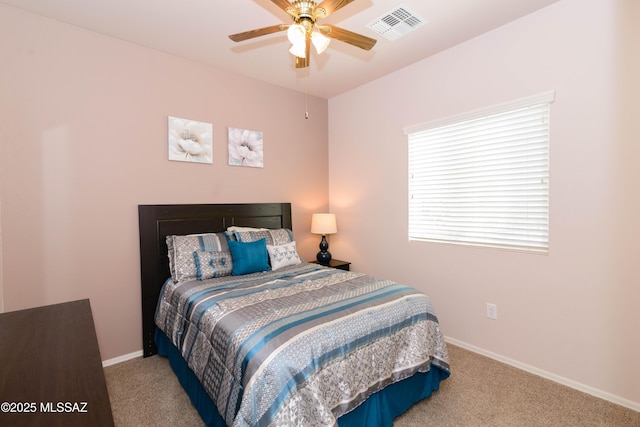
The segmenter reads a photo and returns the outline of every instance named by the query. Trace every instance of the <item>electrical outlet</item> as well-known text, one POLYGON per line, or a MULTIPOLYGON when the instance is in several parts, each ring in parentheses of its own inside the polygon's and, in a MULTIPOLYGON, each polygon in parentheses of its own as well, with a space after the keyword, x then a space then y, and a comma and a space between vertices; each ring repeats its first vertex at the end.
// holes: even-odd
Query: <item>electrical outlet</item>
POLYGON ((497 305, 495 304, 490 303, 486 303, 486 314, 487 318, 495 320, 497 320, 497 305))

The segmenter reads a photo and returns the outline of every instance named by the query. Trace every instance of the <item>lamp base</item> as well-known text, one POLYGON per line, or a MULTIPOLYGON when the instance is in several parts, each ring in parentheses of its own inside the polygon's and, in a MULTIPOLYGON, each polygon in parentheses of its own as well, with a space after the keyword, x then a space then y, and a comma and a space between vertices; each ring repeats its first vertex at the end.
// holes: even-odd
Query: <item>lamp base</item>
POLYGON ((328 248, 329 246, 325 235, 322 235, 321 241, 319 245, 320 251, 316 256, 318 263, 326 265, 329 263, 332 257, 330 252, 328 252, 328 248))
POLYGON ((319 253, 318 251, 316 258, 319 264, 326 265, 328 265, 332 258, 332 256, 330 252, 326 251, 320 251, 319 253))

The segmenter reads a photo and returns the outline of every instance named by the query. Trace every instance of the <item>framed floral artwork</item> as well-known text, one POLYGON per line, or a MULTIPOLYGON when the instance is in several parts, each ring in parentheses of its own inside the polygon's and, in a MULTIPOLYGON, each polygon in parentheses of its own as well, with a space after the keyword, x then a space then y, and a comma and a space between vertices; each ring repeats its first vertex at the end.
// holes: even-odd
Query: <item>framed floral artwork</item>
POLYGON ((263 168, 263 132, 228 127, 228 134, 229 165, 263 168))
POLYGON ((168 116, 168 132, 169 160, 176 161, 203 163, 213 164, 213 124, 168 116))

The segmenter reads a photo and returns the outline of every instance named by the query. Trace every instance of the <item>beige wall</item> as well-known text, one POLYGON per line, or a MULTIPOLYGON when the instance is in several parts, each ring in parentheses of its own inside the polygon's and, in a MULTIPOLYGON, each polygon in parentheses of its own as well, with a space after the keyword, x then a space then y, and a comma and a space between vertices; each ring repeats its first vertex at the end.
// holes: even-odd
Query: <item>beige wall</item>
POLYGON ((309 98, 310 119, 304 120, 304 95, 233 75, 201 65, 0 5, 0 191, 4 309, 8 311, 90 297, 103 360, 141 350, 141 311, 137 204, 171 203, 293 202, 293 230, 302 256, 311 260, 317 250, 317 237, 308 233, 311 213, 328 207, 327 100, 309 98), (167 161, 167 119, 169 115, 214 123, 214 165, 207 165, 167 161), (263 131, 264 135, 264 169, 227 166, 227 126, 263 131))
POLYGON ((336 258, 352 260, 354 269, 416 286, 432 297, 446 336, 614 400, 640 410, 640 336, 637 329, 640 324, 640 266, 637 247, 640 236, 640 172, 639 83, 640 3, 634 0, 566 0, 329 101, 330 204, 339 221, 339 233, 332 236, 331 251, 336 258), (546 91, 556 90, 556 102, 552 104, 551 147, 550 254, 546 256, 407 240, 407 145, 403 127, 546 91), (485 302, 497 303, 498 320, 488 320, 485 315, 485 302))

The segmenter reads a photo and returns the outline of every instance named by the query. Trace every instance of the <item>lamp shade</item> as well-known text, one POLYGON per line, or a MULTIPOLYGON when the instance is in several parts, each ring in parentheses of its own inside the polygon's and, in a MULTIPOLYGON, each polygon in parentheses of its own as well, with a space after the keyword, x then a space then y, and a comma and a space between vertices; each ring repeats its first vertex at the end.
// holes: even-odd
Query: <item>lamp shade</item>
POLYGON ((306 38, 306 30, 304 26, 300 24, 292 24, 287 31, 287 35, 289 40, 292 44, 296 44, 301 42, 304 43, 306 38))
POLYGON ((311 36, 311 40, 318 54, 320 54, 327 48, 330 43, 331 39, 325 36, 318 31, 313 31, 312 35, 311 36))
POLYGON ((289 51, 292 54, 297 57, 302 58, 306 58, 306 45, 304 41, 302 41, 297 43, 293 44, 289 51))
POLYGON ((336 220, 335 214, 324 213, 312 214, 311 229, 311 233, 316 234, 320 234, 324 235, 337 233, 337 229, 336 220))

